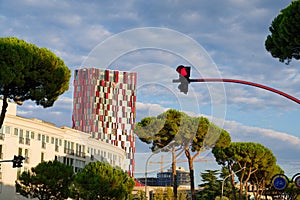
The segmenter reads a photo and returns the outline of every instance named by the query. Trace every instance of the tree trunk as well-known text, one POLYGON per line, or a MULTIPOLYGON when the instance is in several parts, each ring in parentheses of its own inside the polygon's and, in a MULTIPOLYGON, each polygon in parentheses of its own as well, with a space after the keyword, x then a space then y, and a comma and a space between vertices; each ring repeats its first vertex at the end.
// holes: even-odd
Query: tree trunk
POLYGON ((4 122, 5 115, 7 110, 8 105, 7 100, 7 95, 3 95, 2 110, 1 109, 0 122, 0 129, 1 129, 4 122))
POLYGON ((231 175, 230 179, 231 183, 232 189, 234 200, 236 200, 236 192, 234 180, 234 175, 232 170, 230 166, 228 166, 228 170, 231 175))
POLYGON ((192 200, 196 200, 195 191, 194 175, 193 160, 190 153, 189 149, 185 149, 185 154, 188 160, 189 168, 190 181, 191 193, 192 200))
POLYGON ((172 171, 173 175, 172 177, 173 191, 173 200, 177 200, 177 182, 176 167, 176 162, 175 147, 173 147, 172 150, 172 171))

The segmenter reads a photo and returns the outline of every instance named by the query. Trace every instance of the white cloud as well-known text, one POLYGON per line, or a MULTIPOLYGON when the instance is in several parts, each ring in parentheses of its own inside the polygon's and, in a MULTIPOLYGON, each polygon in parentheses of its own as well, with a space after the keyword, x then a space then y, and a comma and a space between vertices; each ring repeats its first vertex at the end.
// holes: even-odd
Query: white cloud
POLYGON ((147 103, 147 104, 139 102, 136 103, 137 113, 137 121, 138 121, 145 117, 150 116, 156 116, 166 111, 167 109, 158 104, 153 104, 147 103))
POLYGON ((286 159, 298 161, 298 153, 300 150, 300 138, 283 132, 274 131, 274 130, 256 127, 247 126, 235 121, 225 121, 224 128, 226 130, 230 133, 232 137, 232 141, 236 141, 241 142, 243 141, 256 142, 260 143, 272 150, 279 162, 283 162, 286 159))

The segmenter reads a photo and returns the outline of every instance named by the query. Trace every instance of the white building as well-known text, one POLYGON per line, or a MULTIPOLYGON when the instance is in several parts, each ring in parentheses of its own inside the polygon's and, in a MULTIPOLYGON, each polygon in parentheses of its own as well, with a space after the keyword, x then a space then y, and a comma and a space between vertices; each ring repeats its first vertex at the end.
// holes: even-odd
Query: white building
MULTIPOLYGON (((16 113, 16 104, 10 102, 3 125, 0 131, 0 160, 12 160, 15 155, 21 155, 26 158, 23 163, 23 167, 19 168, 12 168, 12 162, 0 162, 0 199, 23 199, 23 197, 15 192, 15 181, 20 173, 25 170, 29 170, 34 167, 39 163, 43 161, 55 160, 55 159, 68 165, 73 166, 74 172, 80 171, 88 163, 94 161, 106 161, 113 166, 117 166, 125 170, 127 169, 126 162, 126 153, 123 149, 107 143, 91 138, 90 134, 86 133, 66 127, 59 128, 50 123, 37 119, 29 119, 17 116, 16 113)), ((0 100, 0 111, 2 107, 2 103, 0 100)))

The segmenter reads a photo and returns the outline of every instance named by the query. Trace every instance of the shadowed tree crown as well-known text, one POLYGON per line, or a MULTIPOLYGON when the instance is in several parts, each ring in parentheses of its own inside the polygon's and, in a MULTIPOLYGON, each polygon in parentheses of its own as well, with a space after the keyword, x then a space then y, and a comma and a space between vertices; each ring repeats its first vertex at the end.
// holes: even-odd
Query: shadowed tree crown
POLYGON ((280 62, 286 62, 288 65, 293 58, 299 61, 300 57, 300 33, 299 35, 300 29, 300 0, 294 0, 286 8, 281 11, 277 17, 275 17, 269 29, 271 34, 267 36, 265 43, 266 50, 271 53, 274 58, 278 58, 280 62))
POLYGON ((44 107, 51 107, 61 94, 68 90, 71 73, 69 69, 62 60, 49 50, 45 48, 40 48, 33 44, 28 43, 15 37, 8 37, 6 38, 0 38, 0 96, 2 96, 3 102, 0 119, 0 128, 2 126, 7 107, 7 100, 10 99, 21 105, 23 101, 28 100, 35 101, 36 104, 44 107))

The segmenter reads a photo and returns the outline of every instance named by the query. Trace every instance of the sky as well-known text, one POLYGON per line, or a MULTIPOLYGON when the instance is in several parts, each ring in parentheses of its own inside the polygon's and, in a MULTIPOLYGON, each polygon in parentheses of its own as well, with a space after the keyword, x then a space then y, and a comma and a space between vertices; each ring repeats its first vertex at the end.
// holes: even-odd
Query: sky
MULTIPOLYGON (((0 0, 0 37, 17 37, 26 41, 49 49, 62 59, 72 72, 76 69, 87 67, 95 67, 126 71, 134 71, 138 73, 137 97, 137 121, 147 116, 155 116, 171 108, 177 109, 192 115, 203 115, 230 133, 233 141, 258 142, 272 150, 279 164, 290 178, 300 171, 300 127, 299 123, 300 113, 299 104, 272 92, 257 88, 233 83, 190 83, 188 95, 179 92, 176 84, 171 81, 178 78, 175 68, 179 65, 191 66, 191 78, 229 78, 259 83, 282 91, 299 99, 300 95, 300 62, 295 60, 288 65, 280 62, 266 51, 264 45, 272 21, 291 1, 257 0, 189 1, 178 0, 152 1, 134 0, 120 1, 84 1, 50 0, 46 1, 32 0, 0 0)), ((45 109, 29 101, 18 107, 18 115, 29 118, 38 118, 53 123, 57 126, 71 126, 73 86, 73 76, 72 74, 69 90, 59 97, 53 107, 45 109)), ((137 173, 144 174, 145 164, 138 161, 149 154, 149 147, 137 140, 137 173)), ((211 154, 207 151, 202 157, 209 159, 205 162, 197 162, 197 177, 205 169, 212 166, 211 154)), ((159 165, 152 164, 153 168, 160 169, 159 165)))

